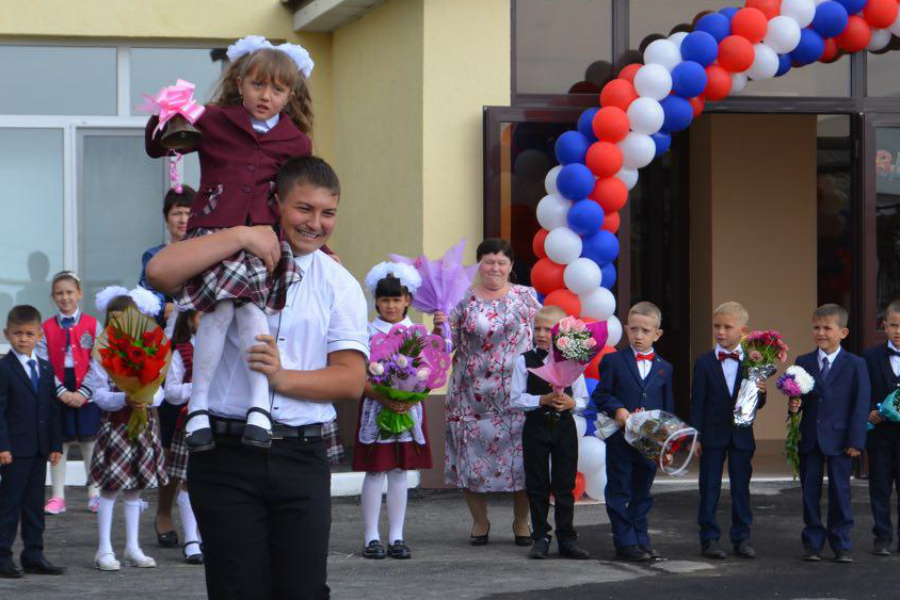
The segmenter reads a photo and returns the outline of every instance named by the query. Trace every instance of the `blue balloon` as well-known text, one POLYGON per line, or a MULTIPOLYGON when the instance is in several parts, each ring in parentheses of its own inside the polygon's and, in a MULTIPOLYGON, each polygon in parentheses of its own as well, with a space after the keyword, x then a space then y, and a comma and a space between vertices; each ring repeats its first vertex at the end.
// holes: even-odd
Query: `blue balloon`
POLYGON ((678 132, 687 129, 690 125, 693 119, 693 109, 689 101, 677 95, 669 95, 660 102, 665 114, 663 129, 669 132, 678 132))
POLYGON ((612 262, 602 266, 601 271, 602 277, 601 286, 607 289, 611 290, 614 286, 617 280, 617 271, 615 266, 612 262))
POLYGON ((845 9, 850 16, 857 13, 864 9, 868 2, 868 0, 837 0, 845 9))
POLYGON ((774 77, 780 77, 786 74, 791 68, 791 59, 790 54, 779 54, 779 67, 774 77))
POLYGON ((567 218, 569 226, 574 232, 581 236, 589 236, 595 234, 601 229, 605 216, 602 207, 596 202, 590 199, 586 199, 577 202, 570 208, 567 214, 567 218))
POLYGON ((587 198, 591 193, 595 185, 595 178, 593 174, 584 164, 578 163, 572 163, 563 167, 557 178, 557 187, 561 195, 570 200, 577 201, 587 198))
POLYGON ((677 95, 683 98, 692 98, 698 96, 703 93, 707 85, 708 79, 706 72, 703 66, 693 61, 685 60, 675 66, 671 73, 673 84, 673 92, 677 95))
POLYGON ((797 47, 790 54, 790 58, 796 65, 800 66, 810 64, 818 61, 821 57, 825 50, 825 41, 817 32, 810 28, 806 28, 801 31, 801 40, 797 47))
POLYGON ((546 296, 538 292, 536 292, 536 296, 539 303, 542 305, 544 304, 544 299, 545 301, 546 296))
POLYGON ((591 144, 590 140, 578 131, 566 131, 556 140, 555 150, 556 158, 560 164, 565 165, 576 163, 584 163, 586 153, 591 144))
POLYGON ((602 230, 593 235, 583 238, 583 244, 582 257, 588 258, 592 260, 602 267, 616 259, 619 253, 620 247, 618 239, 615 234, 605 230, 602 230))
POLYGON ((578 131, 588 139, 592 143, 598 141, 593 130, 593 121, 594 117, 599 110, 599 107, 593 107, 584 111, 579 118, 577 126, 578 131))
POLYGON ((658 157, 666 153, 669 149, 671 145, 671 134, 665 131, 660 131, 651 135, 651 136, 656 146, 656 152, 655 156, 658 157))
POLYGON ((726 7, 719 10, 718 12, 723 15, 731 21, 736 13, 740 10, 735 7, 726 7))
POLYGON ((814 18, 811 27, 824 38, 830 38, 838 36, 846 28, 849 18, 847 9, 840 3, 834 0, 829 0, 817 6, 814 18))
POLYGON ((703 16, 698 20, 694 30, 697 31, 703 31, 710 34, 715 38, 718 43, 731 34, 731 26, 730 19, 721 13, 712 13, 703 16))
POLYGON ((694 31, 685 37, 681 45, 681 52, 683 60, 695 62, 705 67, 709 66, 717 59, 718 53, 718 44, 715 38, 709 33, 705 31, 694 31))

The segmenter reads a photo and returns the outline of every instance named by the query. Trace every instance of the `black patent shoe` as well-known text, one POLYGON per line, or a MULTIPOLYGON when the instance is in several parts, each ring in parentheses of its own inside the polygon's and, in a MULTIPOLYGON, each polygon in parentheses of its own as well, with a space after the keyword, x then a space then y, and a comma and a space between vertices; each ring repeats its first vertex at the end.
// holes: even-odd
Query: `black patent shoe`
POLYGON ((50 575, 61 575, 66 572, 66 568, 57 566, 52 564, 45 557, 41 557, 37 560, 27 562, 23 560, 22 563, 22 570, 27 574, 50 575))
POLYGON ((702 544, 702 556, 712 559, 720 560, 726 558, 726 554, 719 546, 717 540, 710 540, 702 544))
POLYGON ((646 562, 651 560, 651 556, 640 548, 637 544, 616 549, 616 557, 619 559, 632 562, 646 562))
POLYGON ((364 548, 362 552, 363 558, 380 560, 386 558, 386 552, 384 547, 379 540, 372 540, 364 548))
POLYGON ((179 545, 178 534, 174 529, 168 532, 162 533, 159 530, 155 522, 154 526, 159 546, 166 548, 174 548, 179 545))
POLYGON ((745 540, 735 544, 733 547, 735 555, 741 558, 748 559, 756 559, 756 552, 752 545, 746 540, 745 540))
POLYGON ((489 524, 486 533, 478 536, 474 535, 470 535, 470 544, 474 546, 484 546, 488 544, 489 539, 490 527, 490 522, 489 524))
POLYGON ((645 552, 650 555, 651 559, 655 561, 661 559, 661 555, 651 546, 647 545, 639 545, 639 548, 645 552))
POLYGON ((529 553, 529 558, 536 559, 547 559, 548 557, 550 542, 549 536, 545 536, 540 539, 534 540, 529 553))
POLYGON ((184 556, 186 564, 193 565, 204 565, 204 556, 202 552, 202 544, 197 541, 192 541, 184 544, 183 549, 184 556), (187 547, 195 544, 198 546, 201 551, 197 553, 187 554, 187 547))
MULTIPOLYGON (((215 447, 214 439, 211 427, 203 427, 185 435, 185 443, 189 451, 194 452, 199 452, 211 450, 215 447)), ((201 410, 190 413, 185 420, 185 426, 193 418, 198 416, 205 415, 209 418, 209 412, 205 410, 201 410)))
POLYGON ((0 565, 0 578, 18 579, 23 577, 23 571, 19 569, 11 560, 6 563, 0 565))
POLYGON ((532 545, 533 541, 530 531, 529 535, 523 536, 515 533, 515 528, 513 525, 513 530, 515 542, 516 545, 522 547, 527 547, 532 545))
POLYGON ((396 540, 388 546, 388 556, 395 559, 411 559, 411 550, 402 539, 396 540))
MULTIPOLYGON (((272 444, 272 435, 271 430, 259 426, 247 424, 244 429, 243 435, 241 440, 243 444, 255 447, 266 449, 270 448, 272 444)), ((248 415, 253 412, 257 412, 265 415, 271 424, 271 416, 269 412, 261 408, 253 407, 248 410, 248 415)))
POLYGON ((567 559, 584 560, 589 558, 590 556, 588 552, 578 547, 576 539, 572 538, 566 539, 559 538, 558 543, 560 556, 567 559))

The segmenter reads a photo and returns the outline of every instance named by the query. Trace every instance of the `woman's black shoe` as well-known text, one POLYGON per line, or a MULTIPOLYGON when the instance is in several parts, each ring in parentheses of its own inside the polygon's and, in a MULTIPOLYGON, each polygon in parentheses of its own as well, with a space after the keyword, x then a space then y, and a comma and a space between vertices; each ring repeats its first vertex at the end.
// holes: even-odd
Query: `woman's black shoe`
POLYGON ((411 552, 409 547, 403 541, 399 539, 388 545, 388 554, 391 558, 400 559, 411 559, 411 552))
POLYGON ((186 563, 192 565, 200 565, 204 564, 204 556, 202 552, 202 545, 197 541, 186 542, 183 547, 183 551, 186 563), (188 555, 186 551, 187 547, 194 544, 195 544, 200 548, 201 552, 188 555))
POLYGON ((477 536, 473 535, 470 536, 470 544, 474 546, 483 546, 488 544, 489 538, 490 526, 489 522, 488 528, 485 534, 477 536))
POLYGON ((363 557, 369 559, 384 559, 386 556, 386 552, 379 540, 371 540, 368 545, 363 548, 362 555, 363 557))
POLYGON ((177 532, 174 530, 168 532, 162 533, 159 531, 158 526, 154 523, 158 543, 161 547, 168 548, 173 548, 178 547, 179 543, 177 532))
POLYGON ((533 544, 533 540, 531 536, 531 532, 526 536, 519 535, 515 533, 515 526, 513 526, 513 531, 516 545, 522 547, 528 547, 533 544))

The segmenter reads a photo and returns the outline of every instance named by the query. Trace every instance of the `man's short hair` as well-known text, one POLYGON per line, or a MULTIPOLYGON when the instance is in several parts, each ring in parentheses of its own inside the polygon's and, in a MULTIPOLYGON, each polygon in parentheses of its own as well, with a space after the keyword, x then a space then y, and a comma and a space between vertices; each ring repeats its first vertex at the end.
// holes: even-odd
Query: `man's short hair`
POLYGON ((17 305, 10 310, 7 316, 6 327, 36 323, 41 326, 42 318, 40 313, 35 307, 28 305, 17 305))
POLYGON ((814 313, 813 320, 818 319, 835 318, 839 327, 842 328, 847 328, 849 321, 849 316, 848 311, 838 304, 829 303, 818 307, 814 313))
POLYGON ((324 160, 318 157, 310 156, 292 158, 285 162, 279 170, 276 179, 276 186, 279 197, 283 200, 288 193, 297 185, 306 183, 318 188, 326 189, 336 196, 340 197, 340 184, 338 176, 332 167, 324 160))
POLYGON ((661 327, 661 320, 662 316, 661 311, 658 306, 650 302, 643 301, 635 304, 629 311, 628 315, 630 316, 634 314, 645 316, 655 319, 657 328, 661 327))
POLYGON ((737 302, 730 301, 720 304, 714 311, 713 316, 724 315, 736 318, 740 323, 743 326, 747 324, 749 320, 749 314, 744 306, 737 302))

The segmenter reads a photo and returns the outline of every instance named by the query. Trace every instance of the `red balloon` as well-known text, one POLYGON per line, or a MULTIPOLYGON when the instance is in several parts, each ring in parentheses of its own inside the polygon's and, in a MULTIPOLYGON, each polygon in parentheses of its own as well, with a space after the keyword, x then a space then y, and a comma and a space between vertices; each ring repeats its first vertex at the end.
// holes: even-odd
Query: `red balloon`
POLYGON ((616 348, 609 346, 605 346, 591 361, 585 371, 584 376, 587 378, 599 379, 599 364, 604 356, 611 353, 616 352, 616 348))
POLYGON ((585 157, 585 164, 593 173, 597 177, 604 178, 611 177, 617 173, 623 166, 623 155, 621 150, 616 144, 606 141, 598 141, 590 146, 585 157))
POLYGON ((898 5, 896 0, 869 0, 862 13, 865 19, 872 28, 883 29, 890 27, 896 21, 898 14, 898 5))
POLYGON ((739 35, 745 38, 752 43, 758 43, 762 41, 766 34, 768 26, 768 20, 763 12, 756 8, 748 7, 739 10, 732 19, 731 26, 732 35, 739 35))
POLYGON ((544 245, 546 238, 549 232, 544 229, 540 229, 533 238, 532 249, 535 255, 539 260, 547 257, 544 245))
POLYGON ((836 39, 840 47, 850 53, 857 52, 866 48, 871 40, 871 29, 867 21, 858 15, 854 15, 849 18, 847 26, 845 29, 836 39))
POLYGON ((620 227, 620 212, 611 212, 605 214, 604 222, 601 228, 611 233, 616 234, 620 227))
POLYGON ((639 63, 633 63, 623 68, 620 72, 618 78, 625 80, 632 83, 637 72, 643 65, 639 63))
POLYGON ((599 140, 616 143, 624 139, 628 134, 630 130, 630 122, 625 111, 615 106, 608 106, 600 109, 595 115, 592 123, 594 133, 599 140))
POLYGON ((616 177, 608 177, 606 178, 601 178, 596 181, 594 189, 589 197, 595 201, 603 208, 604 214, 619 212, 625 205, 628 198, 628 190, 626 184, 616 177))
POLYGON ((626 112, 631 103, 638 98, 637 94, 632 83, 624 79, 615 79, 605 84, 600 95, 600 103, 602 107, 615 106, 626 112))
POLYGON ((721 41, 719 46, 718 61, 721 66, 729 72, 736 73, 746 71, 752 64, 755 56, 755 52, 751 43, 747 38, 737 35, 730 35, 721 41))
POLYGON ((545 306, 553 305, 558 306, 564 310, 568 316, 578 317, 582 308, 578 296, 567 289, 557 289, 546 295, 544 303, 545 306))
POLYGON ((577 501, 581 499, 584 493, 585 489, 585 479, 583 474, 577 471, 575 481, 575 487, 573 488, 573 492, 574 500, 577 501))
POLYGON ((781 0, 746 0, 746 7, 758 9, 763 13, 767 20, 770 20, 779 15, 781 6, 781 0))
POLYGON ((819 60, 823 63, 829 63, 835 60, 838 56, 840 49, 835 38, 829 38, 825 40, 825 49, 822 56, 819 60))
POLYGON ((721 100, 728 97, 731 92, 733 82, 731 76, 728 71, 718 64, 713 64, 706 68, 708 83, 703 95, 707 100, 714 101, 721 100))
POLYGON ((540 293, 546 296, 557 290, 565 289, 564 277, 565 265, 556 264, 548 258, 542 258, 532 267, 531 274, 531 282, 533 287, 540 293))
POLYGON ((694 118, 697 118, 703 111, 705 107, 705 101, 702 97, 698 96, 690 99, 689 101, 693 109, 694 118))

